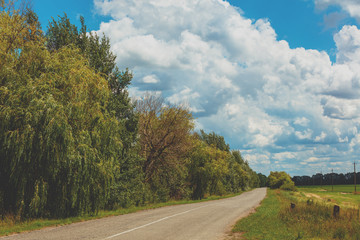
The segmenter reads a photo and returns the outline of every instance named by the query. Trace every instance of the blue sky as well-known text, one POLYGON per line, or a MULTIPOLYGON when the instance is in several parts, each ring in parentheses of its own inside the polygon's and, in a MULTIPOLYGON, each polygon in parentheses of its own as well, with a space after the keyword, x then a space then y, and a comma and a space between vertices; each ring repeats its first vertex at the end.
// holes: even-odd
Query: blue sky
MULTIPOLYGON (((303 47, 309 49, 323 50, 327 51, 332 60, 335 61, 335 44, 333 40, 333 35, 339 28, 345 24, 356 24, 355 18, 352 18, 337 5, 333 5, 323 10, 316 9, 314 2, 309 0, 278 0, 274 1, 258 0, 233 0, 228 2, 239 8, 243 16, 254 20, 263 18, 267 18, 276 31, 278 38, 286 40, 292 48, 297 47, 303 47), (333 21, 329 20, 332 23, 327 23, 325 19, 329 19, 328 15, 332 13, 341 13, 333 21)), ((52 17, 62 16, 65 12, 75 24, 79 24, 79 16, 83 15, 90 30, 98 30, 101 22, 110 20, 111 18, 98 13, 95 8, 93 0, 82 0, 72 1, 68 0, 60 1, 33 0, 33 5, 35 10, 38 14, 43 27, 45 29, 52 17)))
POLYGON ((189 0, 179 1, 159 0, 153 1, 131 0, 55 1, 33 0, 33 4, 44 29, 51 17, 66 13, 76 24, 80 15, 84 16, 89 29, 110 37, 113 51, 117 56, 117 64, 122 69, 128 67, 135 73, 130 92, 132 97, 137 98, 148 91, 163 95, 169 102, 187 104, 196 119, 197 128, 215 132, 224 136, 233 149, 239 149, 255 170, 267 174, 271 171, 285 170, 292 175, 312 174, 318 172, 349 172, 353 161, 360 163, 360 61, 360 2, 352 0, 243 0, 239 1, 205 0, 189 0))

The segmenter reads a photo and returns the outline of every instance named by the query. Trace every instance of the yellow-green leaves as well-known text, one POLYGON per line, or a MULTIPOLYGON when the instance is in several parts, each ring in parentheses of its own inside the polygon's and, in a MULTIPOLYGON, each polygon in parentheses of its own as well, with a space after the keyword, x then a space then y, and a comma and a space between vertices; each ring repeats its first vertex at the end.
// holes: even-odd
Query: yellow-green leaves
POLYGON ((291 178, 287 173, 282 171, 283 172, 270 172, 270 174, 268 177, 268 179, 269 187, 273 189, 276 188, 281 188, 285 190, 295 190, 295 185, 291 178))
POLYGON ((0 74, 0 147, 1 163, 0 172, 1 179, 0 194, 0 210, 15 213, 24 217, 55 216, 66 216, 97 211, 107 203, 111 184, 114 178, 114 165, 118 164, 122 153, 122 133, 124 126, 115 116, 107 111, 107 106, 111 93, 107 80, 88 65, 88 62, 78 49, 71 47, 65 47, 50 53, 45 46, 42 37, 36 33, 37 29, 35 14, 22 16, 15 11, 2 11, 0 17, 0 29, 1 33, 0 54, 1 63, 0 74))

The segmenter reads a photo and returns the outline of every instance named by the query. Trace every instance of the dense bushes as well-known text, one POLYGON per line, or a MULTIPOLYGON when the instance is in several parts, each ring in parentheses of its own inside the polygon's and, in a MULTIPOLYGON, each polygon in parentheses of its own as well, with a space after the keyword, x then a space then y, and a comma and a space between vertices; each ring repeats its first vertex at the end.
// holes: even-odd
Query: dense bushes
POLYGON ((208 195, 235 192, 259 185, 259 178, 237 151, 231 152, 223 137, 213 133, 207 134, 202 131, 198 134, 193 133, 194 123, 191 113, 180 105, 171 105, 156 97, 146 96, 136 104, 132 103, 127 91, 133 75, 127 70, 122 72, 115 67, 115 57, 111 52, 108 38, 86 33, 86 28, 83 18, 80 32, 65 16, 51 22, 46 37, 42 32, 35 13, 30 10, 19 12, 10 5, 2 1, 0 19, 0 203, 1 216, 10 213, 24 218, 35 217, 63 217, 96 212, 101 209, 110 209, 172 199, 191 198, 198 199, 208 195))
POLYGON ((268 184, 271 189, 279 188, 283 190, 294 191, 295 189, 295 185, 291 178, 287 173, 283 172, 270 172, 270 174, 268 177, 268 184))

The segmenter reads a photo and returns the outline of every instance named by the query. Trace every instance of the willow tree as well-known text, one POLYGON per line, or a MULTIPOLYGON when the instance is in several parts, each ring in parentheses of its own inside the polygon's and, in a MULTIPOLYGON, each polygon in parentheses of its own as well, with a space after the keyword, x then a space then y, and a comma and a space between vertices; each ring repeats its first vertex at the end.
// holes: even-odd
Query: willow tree
POLYGON ((104 206, 108 200, 116 161, 122 153, 122 143, 121 136, 124 127, 107 108, 111 93, 107 80, 90 66, 79 50, 71 47, 65 47, 57 51, 49 52, 45 46, 45 42, 34 13, 22 15, 11 7, 7 7, 2 1, 0 19, 0 166, 0 207, 3 213, 10 212, 24 217, 31 216, 67 216, 96 211, 104 206))
POLYGON ((102 74, 107 80, 112 93, 110 101, 108 105, 108 110, 114 112, 118 118, 126 123, 127 136, 132 136, 132 139, 122 139, 128 144, 129 149, 136 135, 137 117, 134 113, 134 106, 129 98, 127 89, 133 77, 131 72, 127 69, 121 72, 116 65, 116 56, 111 50, 110 39, 103 34, 101 38, 96 32, 87 32, 87 28, 84 17, 80 17, 81 26, 80 31, 70 20, 65 13, 64 16, 53 19, 49 24, 46 35, 47 41, 47 47, 51 52, 56 51, 64 47, 74 46, 80 50, 82 54, 87 60, 89 65, 98 73, 102 74))
POLYGON ((111 187, 111 195, 106 208, 126 207, 126 206, 139 204, 143 200, 142 171, 141 167, 142 161, 135 147, 137 139, 137 131, 138 117, 134 110, 134 105, 131 100, 128 93, 127 88, 131 82, 133 76, 129 70, 120 71, 115 62, 116 57, 111 50, 110 39, 104 35, 100 36, 94 32, 88 32, 84 18, 80 16, 81 27, 79 30, 70 20, 65 13, 64 16, 52 19, 48 27, 46 35, 47 41, 47 47, 51 53, 70 46, 78 48, 81 53, 87 61, 89 66, 107 80, 108 86, 111 91, 106 108, 108 112, 115 116, 122 126, 121 139, 122 144, 121 153, 116 160, 118 167, 113 169, 115 178, 111 187))

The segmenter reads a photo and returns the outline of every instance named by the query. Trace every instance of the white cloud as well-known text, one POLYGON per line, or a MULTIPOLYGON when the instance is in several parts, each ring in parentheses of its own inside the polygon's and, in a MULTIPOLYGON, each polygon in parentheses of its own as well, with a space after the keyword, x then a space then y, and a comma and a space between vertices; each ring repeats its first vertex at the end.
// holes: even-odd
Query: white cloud
MULTIPOLYGON (((360 63, 360 59, 356 58, 359 56, 360 52, 360 33, 359 29, 355 26, 351 26, 345 25, 341 30, 339 33, 335 34, 334 38, 338 51, 339 51, 337 55, 337 61, 338 63, 342 63, 353 62, 360 63)), ((352 68, 352 65, 348 66, 352 68)))
POLYGON ((322 133, 318 136, 316 136, 315 141, 316 142, 320 142, 324 141, 325 137, 326 139, 327 134, 324 132, 320 132, 322 133))
POLYGON ((148 75, 144 77, 143 78, 143 82, 145 83, 149 83, 151 84, 155 83, 159 83, 159 80, 156 75, 148 75))
POLYGON ((295 134, 298 139, 302 140, 307 139, 311 139, 313 132, 311 129, 307 129, 306 131, 302 132, 296 131, 295 134))
MULTIPOLYGON (((301 48, 291 49, 286 41, 278 41, 276 33, 268 20, 262 19, 253 21, 242 16, 241 12, 223 0, 152 0, 148 1, 134 0, 95 0, 95 5, 100 13, 111 16, 112 21, 101 23, 99 33, 104 33, 111 38, 112 49, 117 56, 117 62, 120 67, 130 67, 135 74, 130 93, 135 97, 146 91, 159 91, 172 103, 186 102, 193 113, 200 128, 221 133, 233 148, 253 150, 246 153, 250 163, 266 171, 283 168, 301 169, 295 164, 309 158, 313 155, 321 159, 330 152, 337 158, 344 158, 343 153, 350 149, 357 153, 356 148, 360 143, 356 136, 360 121, 360 30, 355 26, 346 26, 334 36, 337 48, 337 63, 332 63, 326 52, 301 48), (261 162, 274 160, 279 161, 274 168, 261 166, 261 162)), ((345 10, 351 1, 342 2, 333 0, 317 0, 318 6, 326 4, 341 4, 345 10)))
POLYGON ((294 124, 299 125, 304 127, 308 126, 308 125, 310 121, 310 120, 304 117, 300 117, 302 118, 296 118, 294 122, 294 124))
POLYGON ((282 152, 280 153, 276 153, 273 155, 273 159, 278 159, 276 160, 282 161, 291 159, 295 159, 295 154, 291 152, 282 152))
POLYGON ((315 0, 315 4, 320 8, 323 9, 327 8, 331 5, 337 5, 339 6, 351 16, 355 18, 359 21, 360 19, 360 2, 356 0, 315 0))

